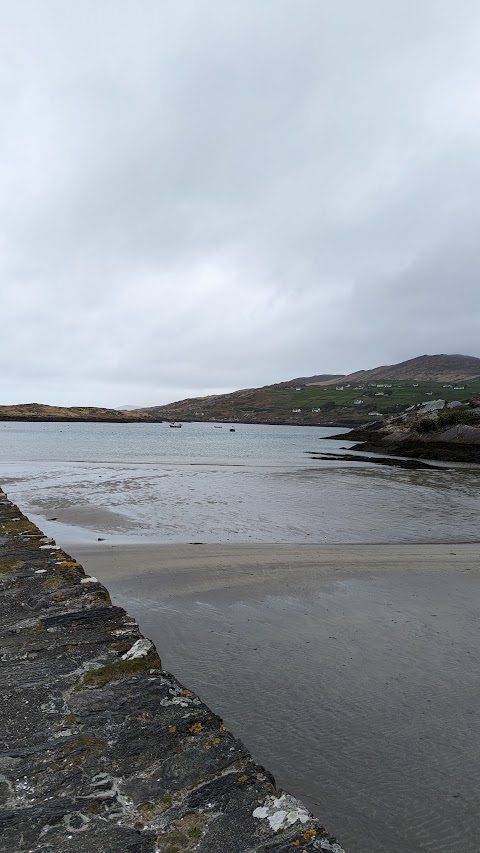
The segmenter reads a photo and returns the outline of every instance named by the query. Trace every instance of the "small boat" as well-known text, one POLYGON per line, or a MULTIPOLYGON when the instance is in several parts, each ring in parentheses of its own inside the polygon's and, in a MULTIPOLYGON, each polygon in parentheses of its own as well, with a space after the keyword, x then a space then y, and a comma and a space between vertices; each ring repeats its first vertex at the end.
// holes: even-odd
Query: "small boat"
POLYGON ((214 425, 214 428, 219 429, 223 428, 222 427, 221 425, 214 425))
POLYGON ((235 428, 232 426, 229 431, 231 432, 235 432, 235 428))
POLYGON ((182 424, 180 423, 173 422, 168 425, 172 428, 181 428, 182 426, 182 424))

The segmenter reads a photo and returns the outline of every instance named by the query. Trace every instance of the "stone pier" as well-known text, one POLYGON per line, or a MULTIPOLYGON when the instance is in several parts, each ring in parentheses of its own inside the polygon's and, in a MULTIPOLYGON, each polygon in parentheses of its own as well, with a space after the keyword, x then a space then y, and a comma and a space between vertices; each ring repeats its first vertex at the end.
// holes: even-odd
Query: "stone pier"
POLYGON ((163 668, 156 649, 124 610, 112 604, 107 590, 22 514, 0 489, 0 689, 1 693, 0 812, 0 850, 12 853, 79 853, 285 853, 295 851, 329 851, 343 853, 342 847, 295 798, 276 788, 272 774, 254 762, 244 745, 223 727, 222 720, 163 668))

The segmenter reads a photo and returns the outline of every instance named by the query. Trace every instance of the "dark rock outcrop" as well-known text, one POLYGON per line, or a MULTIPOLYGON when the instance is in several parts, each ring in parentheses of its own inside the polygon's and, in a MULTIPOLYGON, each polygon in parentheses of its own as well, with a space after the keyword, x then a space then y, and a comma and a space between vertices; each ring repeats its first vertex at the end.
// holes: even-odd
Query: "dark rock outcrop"
POLYGON ((391 417, 384 421, 378 421, 355 428, 347 433, 336 435, 335 439, 356 442, 350 450, 430 460, 480 463, 480 417, 474 404, 453 407, 442 400, 435 400, 416 406, 412 406, 405 413, 391 417))

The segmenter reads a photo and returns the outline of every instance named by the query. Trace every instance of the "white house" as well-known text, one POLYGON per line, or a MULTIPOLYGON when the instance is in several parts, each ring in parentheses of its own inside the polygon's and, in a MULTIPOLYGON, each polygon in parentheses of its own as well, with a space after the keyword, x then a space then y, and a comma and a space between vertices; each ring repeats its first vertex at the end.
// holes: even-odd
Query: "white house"
POLYGON ((353 402, 354 405, 359 405, 364 403, 364 400, 362 399, 355 399, 353 402))
POLYGON ((337 391, 342 391, 344 390, 344 386, 342 385, 337 385, 336 388, 337 391))
POLYGON ((293 410, 292 408, 292 413, 299 413, 301 412, 301 408, 294 408, 293 410))

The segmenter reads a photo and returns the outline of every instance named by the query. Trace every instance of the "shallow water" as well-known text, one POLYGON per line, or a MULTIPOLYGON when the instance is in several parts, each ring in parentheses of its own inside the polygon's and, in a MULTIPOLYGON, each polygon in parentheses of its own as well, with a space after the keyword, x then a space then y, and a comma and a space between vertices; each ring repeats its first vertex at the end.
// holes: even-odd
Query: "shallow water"
MULTIPOLYGON (((139 619, 142 631, 157 642, 165 665, 206 700, 285 786, 303 798, 352 853, 402 853, 405 849, 427 853, 476 852, 479 826, 475 799, 478 795, 478 578, 460 568, 458 577, 402 570, 388 577, 346 577, 333 585, 305 584, 298 573, 289 588, 266 589, 252 570, 251 591, 234 592, 227 577, 223 592, 169 596, 153 575, 140 584, 137 557, 126 580, 114 573, 105 579, 115 599, 139 619)), ((187 424, 179 431, 160 425, 0 423, 0 484, 28 515, 61 544, 95 543, 84 567, 97 575, 96 556, 115 543, 195 542, 304 543, 478 541, 479 469, 456 465, 417 471, 381 467, 371 463, 313 461, 308 453, 317 449, 337 451, 349 443, 335 441, 333 429, 236 425, 236 433, 207 424, 187 424)))
POLYGON ((225 719, 227 726, 245 742, 257 760, 275 774, 277 784, 300 797, 351 853, 454 853, 477 853, 480 822, 478 811, 480 746, 478 628, 480 613, 480 583, 477 546, 353 546, 282 551, 283 546, 274 546, 273 560, 259 545, 243 555, 229 553, 228 546, 218 546, 220 554, 208 545, 181 556, 175 573, 176 557, 155 547, 119 548, 78 547, 75 551, 87 569, 106 582, 115 603, 123 605, 157 644, 163 663, 225 719), (218 561, 235 566, 220 571, 218 561))
POLYGON ((12 498, 49 533, 63 542, 93 542, 101 537, 112 543, 155 542, 268 542, 289 543, 477 541, 480 506, 480 470, 465 466, 446 466, 439 470, 407 470, 366 463, 311 460, 311 450, 338 451, 350 443, 331 438, 338 430, 330 428, 237 425, 233 434, 226 425, 220 430, 212 424, 185 424, 181 430, 172 430, 165 424, 70 424, 0 423, 0 483, 12 498))

